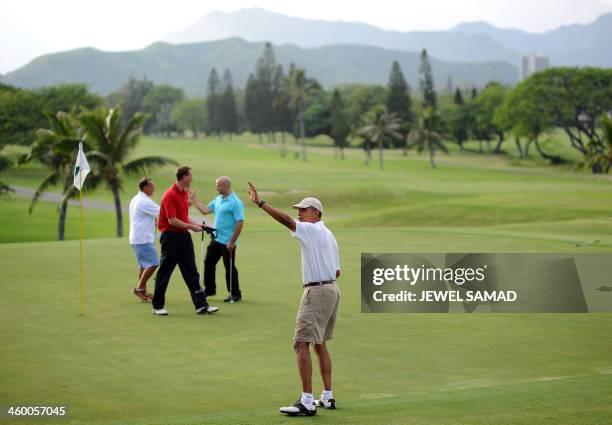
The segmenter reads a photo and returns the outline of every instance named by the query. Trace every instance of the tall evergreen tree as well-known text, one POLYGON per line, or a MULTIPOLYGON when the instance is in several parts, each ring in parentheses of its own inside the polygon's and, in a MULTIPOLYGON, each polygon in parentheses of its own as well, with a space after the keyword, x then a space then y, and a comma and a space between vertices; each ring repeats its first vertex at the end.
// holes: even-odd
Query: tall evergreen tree
POLYGON ((238 131, 238 120, 235 95, 232 76, 230 70, 226 68, 223 78, 223 90, 221 110, 222 112, 222 130, 229 134, 230 140, 231 140, 232 135, 238 131))
POLYGON ((339 148, 341 159, 344 159, 344 149, 347 143, 347 139, 350 132, 350 128, 348 124, 348 120, 344 108, 343 102, 339 91, 336 88, 333 93, 331 104, 331 136, 334 141, 334 144, 339 148))
POLYGON ((252 72, 248 77, 245 89, 245 102, 244 104, 247 127, 252 133, 257 134, 261 137, 261 132, 262 130, 259 124, 258 117, 258 101, 257 94, 258 96, 257 82, 252 72))
POLYGON ((431 65, 428 57, 427 50, 424 48, 421 54, 420 75, 420 87, 423 97, 423 108, 431 108, 435 110, 437 107, 437 96, 434 85, 431 65))
MULTIPOLYGON (((297 111, 289 106, 286 114, 283 119, 283 126, 286 131, 292 134, 295 140, 295 143, 298 143, 298 139, 296 127, 297 115, 297 111)), ((284 82, 283 92, 287 94, 287 98, 291 97, 288 94, 290 90, 291 84, 291 78, 294 74, 297 68, 294 62, 291 62, 289 66, 288 72, 284 82)))
POLYGON ((449 122, 452 135, 454 140, 459 146, 461 150, 464 150, 464 144, 468 137, 468 131, 470 127, 471 118, 470 116, 472 108, 465 104, 461 90, 457 87, 454 97, 454 103, 456 106, 452 111, 449 122))
POLYGON ((257 107, 256 114, 258 125, 264 133, 273 131, 274 125, 274 114, 273 105, 274 101, 273 84, 274 75, 276 70, 276 61, 272 45, 268 42, 265 46, 263 54, 257 61, 256 65, 255 76, 257 91, 257 107))
POLYGON ((274 99, 273 103, 274 123, 274 131, 280 131, 282 144, 281 155, 285 157, 285 142, 286 144, 285 135, 286 132, 292 132, 295 124, 295 115, 289 104, 290 95, 289 97, 290 79, 284 74, 282 65, 279 64, 276 69, 273 81, 273 91, 274 99))
POLYGON ((222 126, 222 90, 221 83, 216 68, 213 67, 208 78, 207 91, 207 101, 208 123, 208 130, 212 133, 217 133, 221 138, 222 126))
POLYGON ((454 104, 459 105, 464 105, 465 102, 464 101, 462 93, 460 89, 458 87, 455 92, 454 99, 454 104))
POLYGON ((402 140, 392 138, 394 147, 401 145, 407 150, 408 136, 413 119, 412 104, 409 91, 409 87, 405 79, 398 61, 394 61, 390 73, 388 85, 387 108, 388 112, 396 115, 401 120, 401 127, 398 133, 402 135, 402 140))

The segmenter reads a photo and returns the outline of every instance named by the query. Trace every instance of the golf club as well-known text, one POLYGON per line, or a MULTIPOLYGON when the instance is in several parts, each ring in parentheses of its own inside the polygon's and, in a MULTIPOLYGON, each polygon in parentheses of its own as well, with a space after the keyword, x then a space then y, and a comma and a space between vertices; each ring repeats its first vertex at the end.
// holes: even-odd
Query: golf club
POLYGON ((217 229, 209 227, 205 225, 205 222, 202 223, 201 242, 200 269, 199 284, 200 288, 198 292, 205 293, 204 282, 203 283, 204 273, 204 234, 210 234, 212 240, 215 240, 217 236, 217 229))
POLYGON ((230 271, 229 277, 230 285, 230 303, 234 303, 233 294, 233 250, 229 248, 230 271))

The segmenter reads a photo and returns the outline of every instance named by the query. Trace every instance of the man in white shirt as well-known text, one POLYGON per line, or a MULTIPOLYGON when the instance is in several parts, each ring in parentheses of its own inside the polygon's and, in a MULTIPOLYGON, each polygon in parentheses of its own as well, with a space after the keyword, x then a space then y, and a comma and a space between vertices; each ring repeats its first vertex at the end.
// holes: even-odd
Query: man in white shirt
POLYGON ((140 192, 132 198, 129 207, 129 215, 130 223, 129 240, 138 262, 139 268, 138 276, 139 280, 138 286, 131 291, 134 295, 144 302, 150 302, 152 298, 151 294, 147 293, 146 288, 147 282, 159 265, 158 255, 154 243, 155 239, 156 219, 159 215, 160 207, 150 198, 155 190, 155 186, 153 180, 145 176, 139 183, 140 192))
POLYGON ((292 415, 302 414, 309 416, 316 415, 316 407, 335 409, 336 402, 332 394, 331 383, 332 361, 325 342, 332 338, 339 305, 340 292, 335 282, 340 275, 340 266, 337 243, 332 233, 321 220, 323 209, 321 202, 317 198, 308 197, 293 206, 298 212, 298 222, 287 214, 271 206, 259 198, 256 188, 249 181, 248 192, 250 200, 280 223, 291 230, 291 236, 298 239, 301 247, 302 261, 302 276, 304 291, 296 319, 294 343, 302 385, 302 397, 291 406, 281 408, 280 412, 292 415), (312 364, 309 349, 311 343, 317 355, 324 387, 320 399, 314 400, 312 392, 312 364))

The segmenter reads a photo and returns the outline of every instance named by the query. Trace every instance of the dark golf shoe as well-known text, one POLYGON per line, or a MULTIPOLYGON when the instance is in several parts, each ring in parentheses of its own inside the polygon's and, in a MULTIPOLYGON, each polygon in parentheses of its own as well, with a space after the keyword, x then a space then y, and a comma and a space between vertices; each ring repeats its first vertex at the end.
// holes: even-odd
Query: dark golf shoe
POLYGON ((292 406, 284 407, 280 407, 280 412, 292 416, 296 416, 302 414, 308 416, 312 416, 316 415, 316 406, 313 401, 311 408, 307 407, 302 404, 301 399, 298 399, 292 406))
POLYGON ((240 297, 236 297, 229 296, 223 300, 224 302, 228 303, 232 301, 234 302, 238 302, 241 301, 242 298, 240 297))

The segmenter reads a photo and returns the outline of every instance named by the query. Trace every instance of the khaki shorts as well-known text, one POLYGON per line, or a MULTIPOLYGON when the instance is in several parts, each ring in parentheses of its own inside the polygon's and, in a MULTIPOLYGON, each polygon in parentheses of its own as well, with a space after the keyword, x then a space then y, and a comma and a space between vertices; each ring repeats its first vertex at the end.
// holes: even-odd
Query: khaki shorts
POLYGON ((298 313, 296 318, 294 342, 307 342, 315 344, 320 344, 332 338, 335 323, 339 307, 340 293, 339 289, 336 284, 328 284, 324 285, 305 287, 298 313))

